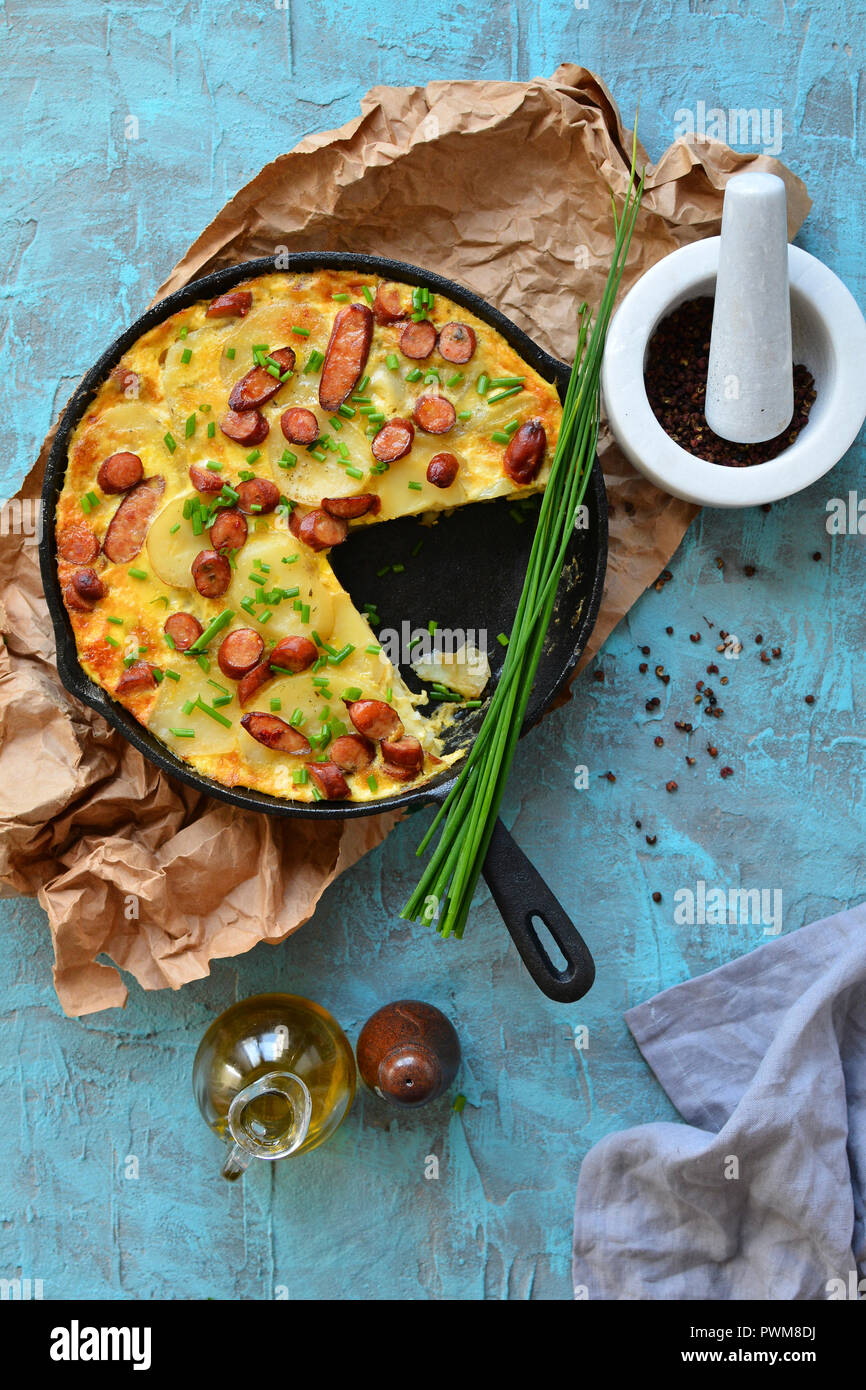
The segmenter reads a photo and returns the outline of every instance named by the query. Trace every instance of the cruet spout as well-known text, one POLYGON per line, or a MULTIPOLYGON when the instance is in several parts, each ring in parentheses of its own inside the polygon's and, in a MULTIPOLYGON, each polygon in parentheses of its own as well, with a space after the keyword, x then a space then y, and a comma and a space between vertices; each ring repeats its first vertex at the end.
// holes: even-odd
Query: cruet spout
POLYGON ((233 1099, 227 1115, 229 1150, 221 1172, 228 1181, 235 1181, 244 1171, 252 1158, 272 1160, 289 1156, 303 1144, 310 1126, 312 1104, 310 1092, 303 1080, 292 1073, 273 1071, 261 1077, 238 1092, 233 1099))

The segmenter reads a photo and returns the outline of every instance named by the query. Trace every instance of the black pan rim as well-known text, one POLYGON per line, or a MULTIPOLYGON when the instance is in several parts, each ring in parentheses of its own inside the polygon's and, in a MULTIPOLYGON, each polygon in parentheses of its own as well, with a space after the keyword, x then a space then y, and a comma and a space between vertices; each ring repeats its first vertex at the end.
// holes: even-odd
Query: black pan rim
MULTIPOLYGON (((217 296, 244 280, 270 273, 323 269, 351 269, 413 284, 423 284, 466 308, 496 329, 535 370, 556 385, 562 398, 572 369, 538 346, 531 337, 474 291, 437 273, 411 264, 370 254, 322 250, 259 258, 222 267, 194 280, 153 305, 115 339, 84 376, 62 412, 47 460, 42 493, 42 526, 38 553, 44 591, 55 634, 58 675, 67 692, 95 711, 162 772, 197 791, 238 808, 288 818, 346 819, 401 810, 416 810, 447 795, 459 772, 459 764, 420 786, 371 802, 290 802, 249 788, 224 786, 203 776, 177 757, 83 671, 78 659, 73 630, 63 601, 56 565, 55 509, 65 476, 68 440, 99 386, 131 345, 149 329, 198 300, 217 296)), ((549 707, 568 682, 592 632, 601 604, 608 549, 607 502, 601 466, 596 456, 591 477, 598 524, 596 567, 568 659, 550 690, 545 708, 549 707)), ((535 724, 525 723, 521 737, 535 724)))

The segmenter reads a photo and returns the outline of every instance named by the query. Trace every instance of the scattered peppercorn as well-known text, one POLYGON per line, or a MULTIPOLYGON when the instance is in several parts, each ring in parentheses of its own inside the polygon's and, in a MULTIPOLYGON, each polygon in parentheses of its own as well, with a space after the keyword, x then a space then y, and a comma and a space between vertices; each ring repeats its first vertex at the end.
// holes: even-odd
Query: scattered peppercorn
POLYGON ((673 635, 674 631, 673 627, 671 626, 667 626, 665 630, 668 636, 669 635, 673 635))
POLYGON ((761 505, 761 511, 765 513, 769 513, 772 508, 770 503, 766 503, 761 505))
POLYGON ((822 559, 822 555, 820 551, 814 552, 812 557, 814 561, 818 562, 822 559))
POLYGON ((666 786, 666 790, 670 793, 676 792, 678 789, 678 785, 676 781, 672 780, 667 782, 666 786))
POLYGON ((635 828, 639 829, 640 830, 642 826, 642 822, 640 820, 636 820, 635 823, 635 828))
POLYGON ((689 766, 694 766, 696 761, 697 760, 693 757, 686 755, 686 761, 689 766))
POLYGON ((720 570, 724 570, 724 562, 722 558, 717 556, 715 560, 716 567, 720 570))
POLYGON ((645 837, 647 845, 651 846, 655 846, 657 842, 657 835, 647 835, 645 837))
POLYGON ((649 645, 645 645, 640 647, 640 651, 641 651, 643 655, 647 656, 651 653, 651 649, 649 645))
POLYGON ((716 758, 718 755, 718 748, 711 744, 707 744, 707 751, 712 758, 716 758))
POLYGON ((616 777, 610 770, 603 775, 606 780, 611 783, 616 782, 616 777))
POLYGON ((655 746, 660 747, 664 746, 664 740, 662 736, 656 736, 654 740, 655 746))
POLYGON ((756 567, 753 565, 745 565, 744 568, 744 574, 748 577, 753 577, 756 572, 756 567))
POLYGON ((775 659, 779 659, 782 655, 782 651, 781 647, 773 647, 772 650, 772 657, 775 659))
POLYGON ((693 724, 682 721, 675 721, 675 725, 676 729, 682 732, 689 733, 693 732, 693 724))
POLYGON ((652 898, 655 903, 660 903, 662 900, 662 894, 658 891, 654 891, 652 894, 652 898))
POLYGON ((700 632, 695 632, 697 633, 690 634, 690 641, 693 643, 697 643, 701 641, 701 636, 700 632))
POLYGON ((645 661, 639 664, 639 672, 644 675, 648 669, 648 665, 645 661))
POLYGON ((720 769, 720 774, 722 778, 727 779, 733 775, 733 769, 729 766, 725 766, 720 769))
POLYGON ((815 696, 810 694, 810 695, 805 696, 805 702, 809 705, 813 705, 815 702, 815 696))
POLYGON ((720 684, 724 685, 728 684, 729 680, 728 676, 721 676, 720 679, 720 684))
POLYGON ((760 661, 765 664, 769 664, 770 658, 766 650, 762 650, 760 653, 760 661))
POLYGON ((657 697, 653 697, 647 702, 645 708, 649 713, 660 706, 660 699, 657 697))
POLYGON ((718 664, 712 663, 706 667, 707 674, 718 674, 719 670, 718 664))
POLYGON ((802 363, 794 366, 794 415, 786 430, 772 440, 756 444, 737 444, 724 440, 708 427, 704 414, 709 350, 714 304, 713 296, 698 296, 682 303, 658 325, 650 340, 645 371, 647 397, 658 421, 675 442, 694 455, 710 462, 739 468, 775 458, 792 443, 806 423, 816 396, 813 377, 802 363))
POLYGON ((763 641, 763 635, 760 633, 755 636, 755 641, 757 645, 761 645, 763 641))
POLYGON ((593 672, 593 679, 598 682, 603 683, 605 680, 605 673, 603 669, 599 668, 593 672))

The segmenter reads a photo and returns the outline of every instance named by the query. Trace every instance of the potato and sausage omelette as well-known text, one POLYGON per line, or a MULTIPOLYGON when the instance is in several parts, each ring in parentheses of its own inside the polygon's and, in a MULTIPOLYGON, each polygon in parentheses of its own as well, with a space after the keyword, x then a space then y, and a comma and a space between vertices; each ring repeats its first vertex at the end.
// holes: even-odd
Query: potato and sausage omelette
POLYGON ((428 697, 413 694, 378 644, 367 613, 356 608, 327 561, 330 548, 350 541, 353 527, 543 488, 562 415, 556 388, 533 371, 495 329, 431 290, 347 271, 268 274, 179 312, 140 337, 101 386, 72 436, 56 521, 59 577, 83 669, 175 754, 218 784, 249 787, 292 801, 376 799, 432 777, 444 765, 434 723, 419 713, 428 697))

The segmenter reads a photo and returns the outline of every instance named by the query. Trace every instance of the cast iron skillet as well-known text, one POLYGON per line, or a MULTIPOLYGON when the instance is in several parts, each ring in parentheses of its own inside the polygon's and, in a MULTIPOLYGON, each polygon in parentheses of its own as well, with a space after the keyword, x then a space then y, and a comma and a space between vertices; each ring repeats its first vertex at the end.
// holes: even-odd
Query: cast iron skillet
MULTIPOLYGON (((199 299, 209 299, 254 276, 279 270, 345 269, 423 285, 465 307, 501 333, 520 355, 564 395, 570 368, 547 354, 500 312, 462 285, 411 265, 374 256, 332 252, 303 252, 275 262, 267 257, 221 269, 191 283, 150 308, 118 338, 85 375, 61 418, 45 472, 40 560, 46 598, 56 633, 58 671, 66 689, 98 712, 161 770, 202 792, 239 807, 280 816, 334 818, 360 816, 396 809, 414 810, 445 798, 457 774, 450 768, 425 785, 366 804, 319 802, 296 805, 251 789, 225 787, 198 774, 163 745, 85 674, 78 662, 73 633, 61 595, 56 566, 55 509, 64 478, 69 439, 100 384, 130 346, 156 324, 199 299)), ((331 552, 331 561, 340 580, 357 603, 375 603, 384 628, 399 629, 403 621, 424 629, 433 617, 441 627, 486 629, 494 678, 505 655, 496 635, 510 630, 528 558, 535 513, 518 525, 512 503, 506 499, 462 508, 437 522, 434 533, 408 518, 354 531, 348 545, 331 552), (396 562, 405 564, 404 571, 377 578, 377 571, 396 562), (425 539, 425 549, 411 557, 419 539, 425 539)), ((533 980, 550 999, 565 1002, 580 1000, 594 981, 594 964, 587 946, 553 894, 499 820, 485 862, 484 874, 501 915, 533 980), (536 918, 546 927, 566 962, 561 970, 553 963, 536 928, 536 918)), ((575 531, 522 733, 533 727, 568 680, 593 628, 601 599, 607 552, 607 504, 600 464, 596 461, 587 498, 589 528, 575 531)), ((484 709, 460 714, 445 746, 465 744, 478 730, 484 709)), ((411 670, 403 670, 409 685, 421 689, 411 670)))

